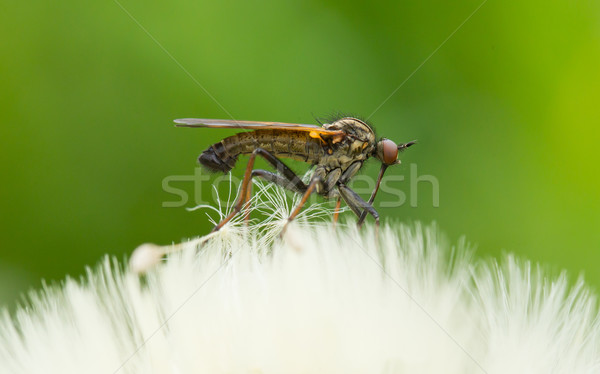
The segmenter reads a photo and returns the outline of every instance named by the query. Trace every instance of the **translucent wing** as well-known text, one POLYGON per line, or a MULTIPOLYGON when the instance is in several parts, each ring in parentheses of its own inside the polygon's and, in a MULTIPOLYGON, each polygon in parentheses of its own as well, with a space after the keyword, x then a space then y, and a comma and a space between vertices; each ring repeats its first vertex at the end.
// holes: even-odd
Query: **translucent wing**
POLYGON ((305 131, 310 132, 312 137, 319 137, 319 135, 334 136, 346 135, 342 130, 329 130, 319 126, 315 125, 274 122, 241 121, 231 120, 205 119, 186 118, 184 119, 178 119, 174 120, 178 127, 198 127, 215 128, 248 129, 261 129, 282 130, 305 131))

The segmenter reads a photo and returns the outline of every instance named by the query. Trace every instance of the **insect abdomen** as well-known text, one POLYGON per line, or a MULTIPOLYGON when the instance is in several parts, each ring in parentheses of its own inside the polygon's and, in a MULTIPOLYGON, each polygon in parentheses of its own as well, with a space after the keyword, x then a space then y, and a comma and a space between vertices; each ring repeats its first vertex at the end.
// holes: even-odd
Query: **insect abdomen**
POLYGON ((226 173, 230 171, 233 167, 237 161, 237 157, 227 157, 222 150, 222 142, 213 145, 207 149, 199 156, 198 161, 202 165, 207 169, 212 172, 220 172, 226 173))
POLYGON ((226 138, 219 142, 214 144, 204 151, 199 157, 199 162, 210 171, 227 173, 234 167, 238 157, 241 154, 251 154, 256 148, 263 148, 278 157, 284 157, 312 163, 316 163, 324 152, 319 140, 310 137, 308 132, 302 131, 257 130, 255 131, 240 133, 226 138))

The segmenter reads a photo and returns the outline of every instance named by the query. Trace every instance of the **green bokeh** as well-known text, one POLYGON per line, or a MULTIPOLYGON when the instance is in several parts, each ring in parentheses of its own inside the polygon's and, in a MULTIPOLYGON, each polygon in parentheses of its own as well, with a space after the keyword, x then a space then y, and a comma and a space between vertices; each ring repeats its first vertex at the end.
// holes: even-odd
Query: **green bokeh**
MULTIPOLYGON (((5 2, 0 13, 0 154, 2 165, 0 225, 0 303, 11 307, 21 292, 40 285, 42 279, 57 280, 82 274, 85 265, 95 264, 105 252, 122 257, 142 242, 168 243, 208 232, 210 227, 203 214, 179 208, 162 208, 162 202, 175 199, 161 188, 163 179, 171 175, 193 175, 197 153, 229 132, 173 128, 172 119, 182 117, 229 118, 314 123, 314 117, 340 111, 369 116, 397 88, 397 92, 369 118, 380 133, 399 142, 418 139, 420 144, 403 155, 403 164, 388 173, 408 176, 411 162, 417 165, 419 175, 434 175, 440 182, 440 207, 432 207, 431 187, 425 182, 420 187, 417 207, 379 208, 381 215, 404 221, 436 221, 452 241, 463 235, 478 245, 478 254, 497 256, 505 250, 575 274, 584 272, 591 285, 600 286, 600 179, 599 175, 600 113, 600 4, 592 1, 525 2, 489 0, 455 32, 481 1, 368 2, 350 1, 242 2, 148 2, 134 1, 68 2, 5 2)), ((363 173, 377 175, 377 165, 374 161, 363 173)), ((192 183, 180 184, 192 195, 192 183)), ((201 196, 211 196, 207 182, 201 196)))

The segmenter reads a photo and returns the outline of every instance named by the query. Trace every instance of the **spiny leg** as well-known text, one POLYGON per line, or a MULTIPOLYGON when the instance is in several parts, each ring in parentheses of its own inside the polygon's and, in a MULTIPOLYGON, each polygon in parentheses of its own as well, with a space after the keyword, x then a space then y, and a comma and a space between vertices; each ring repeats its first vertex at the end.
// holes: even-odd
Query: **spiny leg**
POLYGON ((238 213, 240 212, 243 206, 249 202, 251 193, 251 180, 253 176, 260 176, 267 180, 294 191, 302 193, 308 188, 300 178, 280 160, 269 152, 261 148, 257 148, 250 156, 246 169, 240 190, 240 195, 231 213, 227 216, 213 228, 212 232, 218 231, 238 213), (273 173, 268 172, 264 170, 253 170, 255 160, 257 155, 259 155, 264 158, 282 173, 283 177, 273 173))

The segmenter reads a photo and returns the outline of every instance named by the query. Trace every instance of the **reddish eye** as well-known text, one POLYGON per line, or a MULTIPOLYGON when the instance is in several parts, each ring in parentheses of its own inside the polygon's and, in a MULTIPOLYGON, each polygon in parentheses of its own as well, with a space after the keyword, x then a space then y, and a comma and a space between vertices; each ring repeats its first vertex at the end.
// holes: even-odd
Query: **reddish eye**
POLYGON ((392 141, 388 139, 385 139, 380 142, 382 142, 383 158, 383 162, 388 165, 394 164, 396 162, 398 154, 398 148, 396 144, 392 141))

